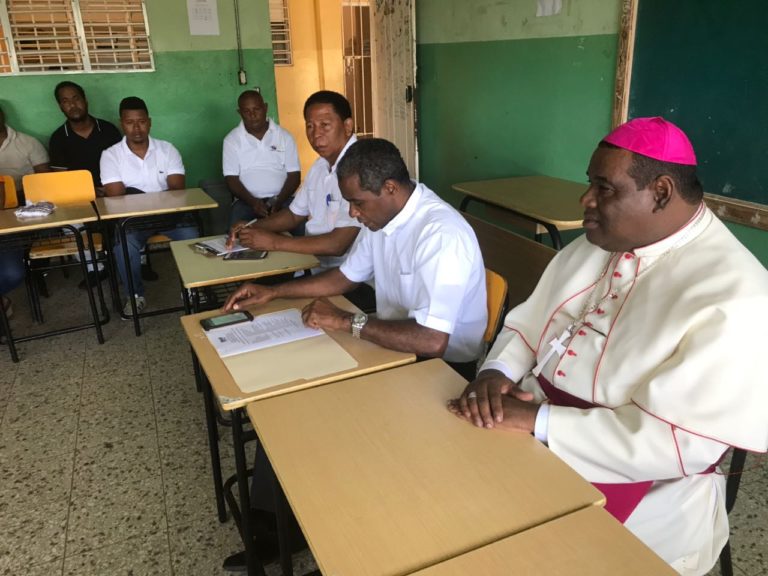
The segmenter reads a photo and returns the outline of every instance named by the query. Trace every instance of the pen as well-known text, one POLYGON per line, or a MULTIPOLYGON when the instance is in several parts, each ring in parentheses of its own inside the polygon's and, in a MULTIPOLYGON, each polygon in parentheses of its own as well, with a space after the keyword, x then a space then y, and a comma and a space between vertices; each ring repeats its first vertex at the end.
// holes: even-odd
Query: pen
POLYGON ((332 199, 332 197, 330 193, 328 193, 326 197, 326 206, 330 206, 330 203, 332 199))
POLYGON ((257 222, 258 218, 255 218, 241 226, 235 229, 233 229, 230 235, 227 240, 228 247, 233 244, 239 233, 243 228, 246 228, 253 224, 257 222))

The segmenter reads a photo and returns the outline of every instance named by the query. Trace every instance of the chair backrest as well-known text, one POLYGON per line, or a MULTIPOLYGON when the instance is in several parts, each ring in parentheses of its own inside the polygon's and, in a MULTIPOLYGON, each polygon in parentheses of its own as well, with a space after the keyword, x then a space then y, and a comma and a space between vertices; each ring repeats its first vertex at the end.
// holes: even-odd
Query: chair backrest
POLYGON ((508 282, 508 292, 507 303, 510 309, 525 301, 536 286, 544 270, 557 251, 552 248, 496 226, 471 215, 464 213, 462 214, 474 230, 480 246, 485 265, 503 277, 508 282))
POLYGON ((488 323, 484 335, 483 340, 488 346, 492 342, 499 330, 506 306, 508 286, 507 282, 502 276, 491 270, 486 267, 487 310, 488 308, 488 323))
POLYGON ((26 199, 31 202, 48 201, 57 204, 68 204, 88 202, 95 199, 95 191, 92 177, 89 171, 83 170, 52 172, 30 174, 23 177, 23 187, 26 199))
POLYGON ((16 187, 14 178, 8 175, 0 175, 0 181, 2 182, 4 190, 4 202, 0 209, 9 209, 17 207, 18 203, 16 187))

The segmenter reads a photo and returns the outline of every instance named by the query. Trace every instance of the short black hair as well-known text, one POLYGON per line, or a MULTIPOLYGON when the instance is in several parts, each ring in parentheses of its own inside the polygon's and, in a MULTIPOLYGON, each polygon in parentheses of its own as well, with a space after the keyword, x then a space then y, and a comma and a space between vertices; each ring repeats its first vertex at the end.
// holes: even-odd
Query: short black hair
MULTIPOLYGON (((689 204, 698 204, 703 198, 703 187, 697 176, 696 166, 662 161, 640 154, 632 152, 632 164, 627 172, 634 181, 639 191, 661 176, 666 175, 673 179, 683 200, 689 204)), ((598 146, 609 148, 621 148, 602 140, 598 146)))
POLYGON ((121 115, 124 110, 142 110, 148 114, 148 110, 145 102, 140 98, 135 96, 131 96, 125 98, 121 100, 119 107, 119 112, 121 115))
POLYGON ((343 121, 352 117, 352 111, 349 101, 343 95, 333 91, 322 90, 314 93, 306 100, 303 110, 303 114, 305 118, 309 107, 318 104, 330 104, 333 108, 335 112, 343 121))
POLYGON ((65 88, 71 88, 77 91, 84 100, 86 98, 84 90, 80 85, 74 82, 70 81, 62 81, 56 85, 54 91, 54 95, 57 102, 60 102, 59 95, 60 91, 65 88))
POLYGON ((263 95, 257 90, 251 89, 247 89, 240 94, 238 98, 238 106, 242 100, 247 97, 254 97, 264 102, 263 95))
POLYGON ((386 180, 393 180, 404 185, 410 185, 410 178, 407 167, 397 147, 387 140, 378 138, 360 139, 349 147, 339 162, 336 170, 338 180, 357 175, 360 181, 360 188, 379 195, 386 180))

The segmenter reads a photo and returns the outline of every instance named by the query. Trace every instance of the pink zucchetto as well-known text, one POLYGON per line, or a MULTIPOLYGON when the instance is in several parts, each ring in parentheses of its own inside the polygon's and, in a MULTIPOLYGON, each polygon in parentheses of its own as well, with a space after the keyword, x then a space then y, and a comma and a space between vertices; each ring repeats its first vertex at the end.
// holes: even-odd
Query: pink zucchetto
POLYGON ((664 162, 695 166, 697 162, 693 147, 689 139, 679 127, 660 117, 644 117, 631 120, 619 126, 606 136, 603 141, 624 149, 664 162))

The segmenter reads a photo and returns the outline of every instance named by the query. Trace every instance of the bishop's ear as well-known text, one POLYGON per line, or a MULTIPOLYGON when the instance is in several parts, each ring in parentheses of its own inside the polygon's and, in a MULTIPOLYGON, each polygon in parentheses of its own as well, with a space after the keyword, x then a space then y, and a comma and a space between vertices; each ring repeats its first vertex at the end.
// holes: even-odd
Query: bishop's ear
POLYGON ((654 205, 653 212, 657 212, 665 209, 675 192, 675 182, 669 175, 662 175, 657 177, 652 186, 654 197, 654 205))

